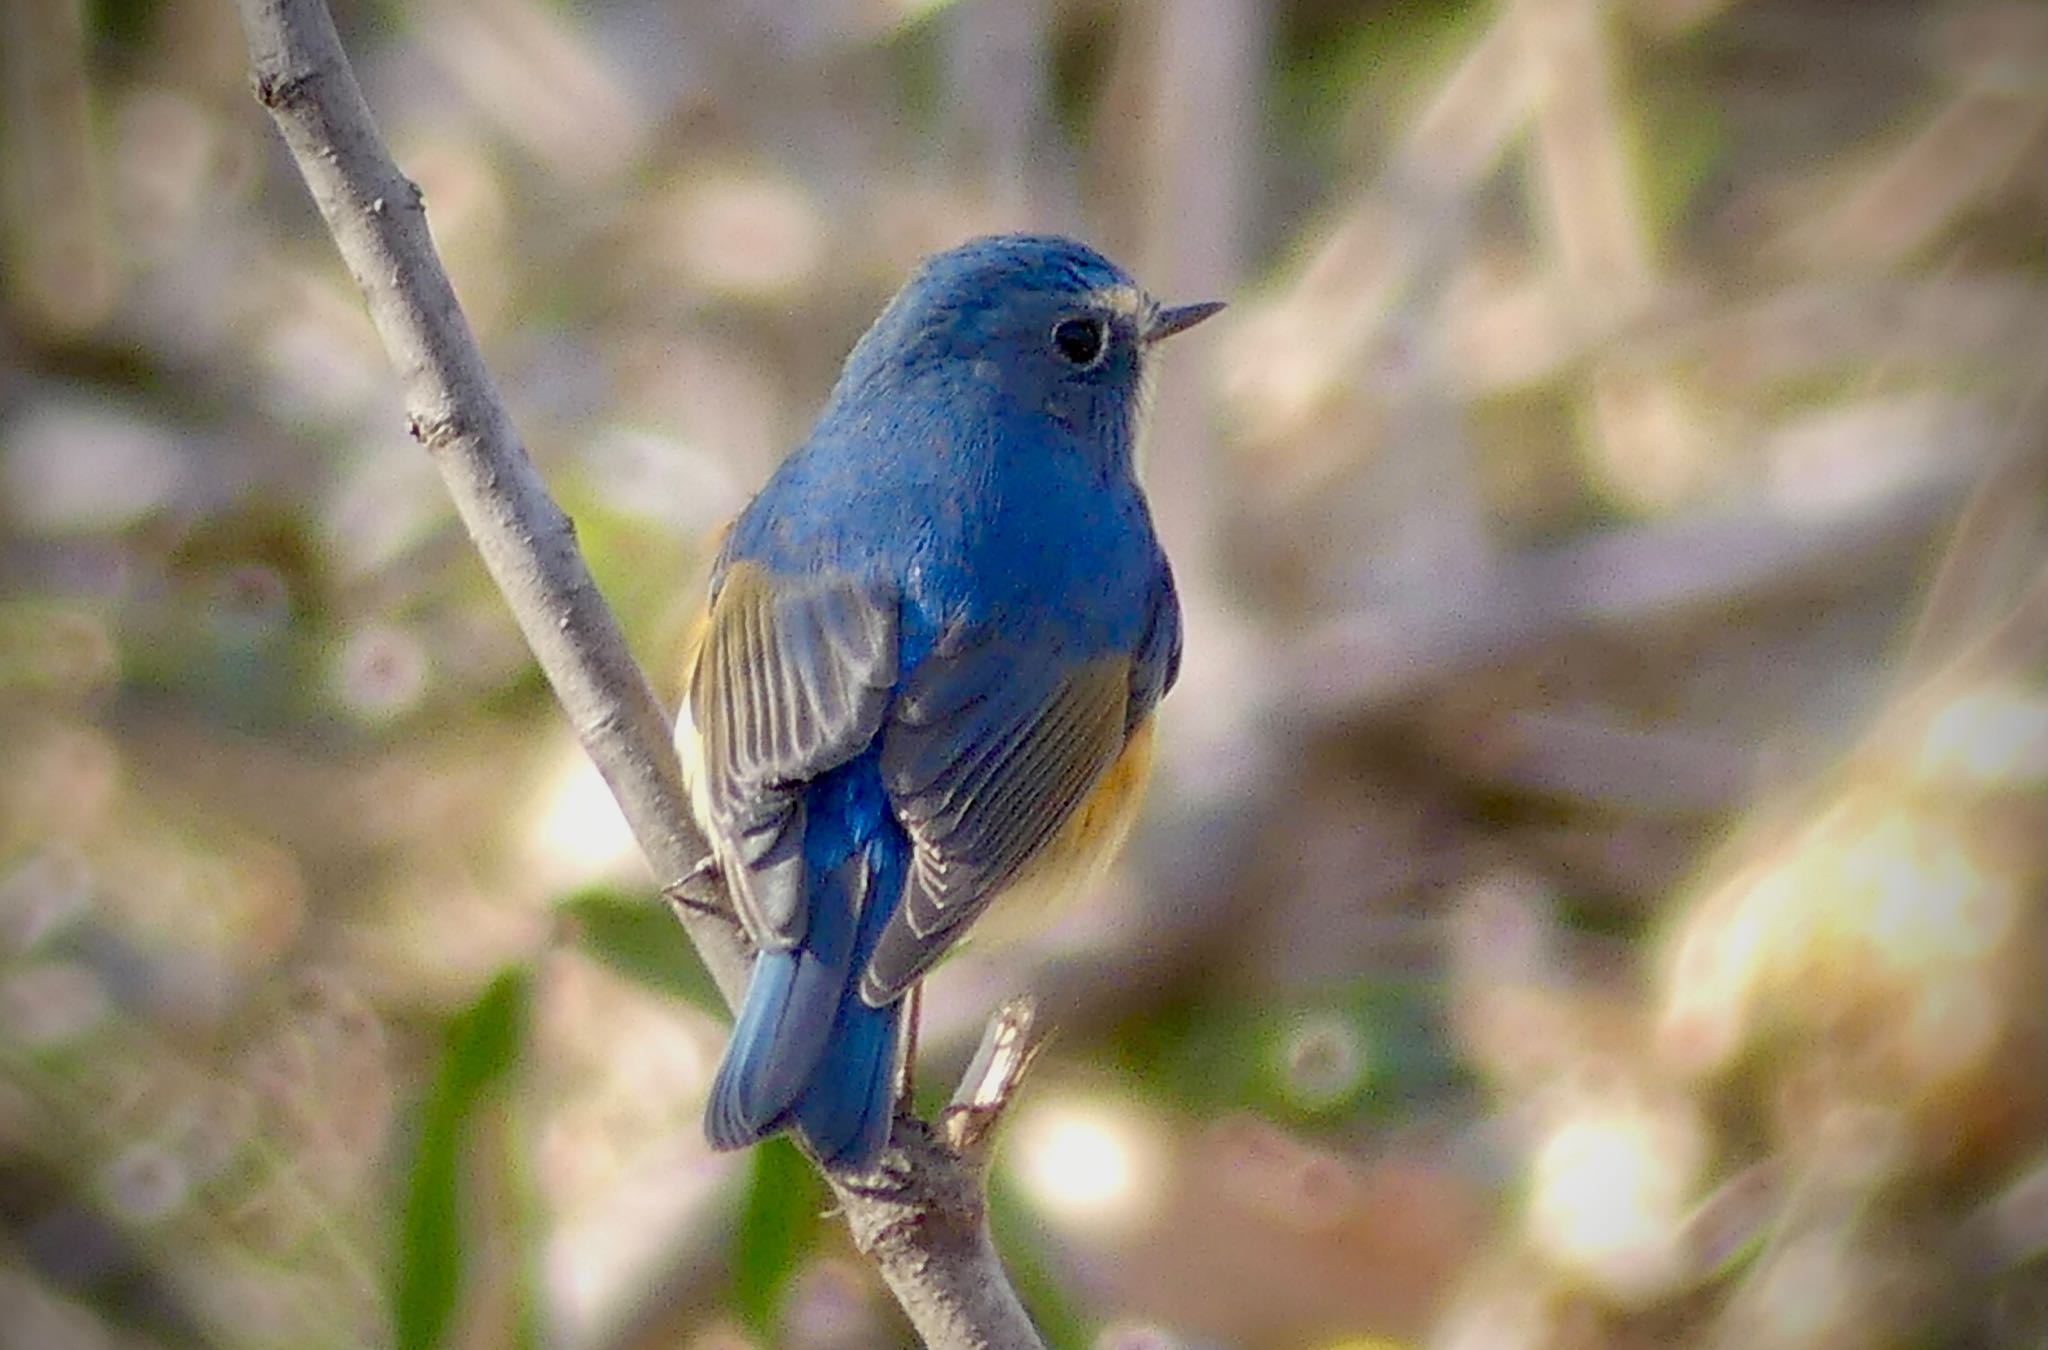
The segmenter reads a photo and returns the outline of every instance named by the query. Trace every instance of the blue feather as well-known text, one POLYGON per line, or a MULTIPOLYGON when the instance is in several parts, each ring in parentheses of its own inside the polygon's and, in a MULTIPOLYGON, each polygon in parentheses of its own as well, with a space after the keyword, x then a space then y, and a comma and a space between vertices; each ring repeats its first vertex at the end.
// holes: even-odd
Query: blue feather
POLYGON ((888 1135, 900 1007, 870 1008, 860 998, 852 972, 864 963, 901 896, 909 843, 888 811, 873 752, 819 779, 805 794, 808 820, 805 848, 809 926, 801 942, 789 951, 761 953, 707 1105, 706 1134, 718 1149, 739 1148, 793 1125, 828 1165, 861 1168, 872 1165, 888 1135))
POLYGON ((902 1013, 901 1003, 874 1009, 860 999, 855 985, 849 987, 833 1029, 825 1072, 818 1073, 792 1110, 792 1123, 827 1167, 863 1170, 873 1165, 888 1137, 892 1116, 896 1048, 902 1013))

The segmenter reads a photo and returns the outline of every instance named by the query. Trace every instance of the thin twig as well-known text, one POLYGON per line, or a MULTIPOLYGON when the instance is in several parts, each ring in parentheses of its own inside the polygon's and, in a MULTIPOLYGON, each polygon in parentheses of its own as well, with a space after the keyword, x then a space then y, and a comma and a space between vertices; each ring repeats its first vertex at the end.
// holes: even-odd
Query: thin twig
POLYGON ((994 1123, 1007 1108, 1043 1041, 1036 1000, 1027 995, 1012 999, 989 1021, 981 1042, 942 1117, 942 1127, 949 1146, 959 1154, 982 1154, 994 1123))
MULTIPOLYGON (((708 848, 689 822, 666 718, 580 557, 571 523, 548 495, 514 430, 430 241, 420 192, 390 160, 322 0, 239 0, 259 100, 270 110, 340 250, 403 384, 409 424, 444 476, 462 520, 585 748, 611 788, 658 878, 695 896, 709 880, 697 873, 708 848)), ((860 1248, 870 1256, 925 1342, 934 1347, 1024 1347, 1042 1344, 1004 1275, 989 1237, 980 1170, 945 1147, 927 1125, 899 1116, 884 1166, 870 1177, 830 1177, 860 1248)), ((729 1003, 744 987, 752 954, 737 926, 716 904, 688 904, 676 911, 729 1003)))

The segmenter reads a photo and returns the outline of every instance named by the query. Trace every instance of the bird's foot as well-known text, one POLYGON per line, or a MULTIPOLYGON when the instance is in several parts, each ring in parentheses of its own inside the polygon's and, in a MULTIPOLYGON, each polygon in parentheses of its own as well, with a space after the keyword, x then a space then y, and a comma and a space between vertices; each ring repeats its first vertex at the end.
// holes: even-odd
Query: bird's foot
POLYGON ((707 855, 688 874, 662 891, 663 898, 678 915, 693 914, 729 917, 732 912, 724 900, 720 886, 722 871, 713 855, 707 855))
MULTIPOLYGON (((882 1199, 901 1201, 917 1179, 917 1170, 909 1150, 892 1141, 881 1153, 873 1165, 863 1170, 834 1172, 834 1179, 840 1188, 851 1195, 873 1200, 882 1199)), ((900 1117, 894 1129, 899 1133, 904 1125, 900 1117)))

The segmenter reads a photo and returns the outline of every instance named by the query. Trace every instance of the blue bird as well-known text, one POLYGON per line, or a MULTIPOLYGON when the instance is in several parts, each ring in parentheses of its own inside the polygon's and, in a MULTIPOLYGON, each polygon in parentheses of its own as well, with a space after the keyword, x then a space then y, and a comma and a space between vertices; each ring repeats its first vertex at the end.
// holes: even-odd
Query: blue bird
POLYGON ((890 1131, 904 996, 1000 893, 1070 888, 1121 845, 1149 772, 1152 712, 1176 677, 1182 641, 1178 599, 1134 467, 1153 344, 1216 313, 1220 303, 1163 308, 1101 254, 1064 237, 1013 235, 978 239, 926 260, 854 348, 815 428, 732 525, 714 566, 706 613, 690 652, 676 737, 693 808, 758 956, 706 1113, 710 1143, 729 1150, 793 1128, 827 1167, 863 1170, 874 1163, 890 1131))

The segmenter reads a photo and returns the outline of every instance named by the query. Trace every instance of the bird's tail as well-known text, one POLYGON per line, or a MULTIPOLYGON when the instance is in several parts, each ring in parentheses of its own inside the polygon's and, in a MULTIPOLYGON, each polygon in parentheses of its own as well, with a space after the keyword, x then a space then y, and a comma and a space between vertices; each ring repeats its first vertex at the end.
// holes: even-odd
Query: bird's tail
POLYGON ((857 974, 888 907, 871 902, 901 886, 895 868, 876 868, 878 850, 860 850, 837 867, 812 871, 809 930, 798 948, 759 955, 707 1108, 706 1132, 714 1148, 740 1148, 790 1126, 799 1130, 823 1164, 863 1169, 875 1162, 890 1125, 900 1005, 872 1009, 859 996, 857 974))

